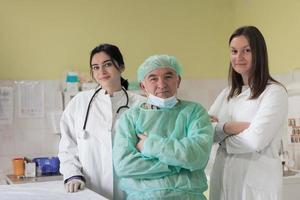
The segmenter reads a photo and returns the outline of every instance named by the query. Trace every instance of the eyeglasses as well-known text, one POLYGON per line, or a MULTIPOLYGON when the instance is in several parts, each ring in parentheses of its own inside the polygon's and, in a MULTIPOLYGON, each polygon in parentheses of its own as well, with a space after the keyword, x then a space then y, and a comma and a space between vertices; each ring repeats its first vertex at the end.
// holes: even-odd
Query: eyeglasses
POLYGON ((106 70, 112 67, 113 66, 115 66, 114 62, 111 60, 107 60, 101 65, 95 64, 91 66, 92 70, 95 71, 99 71, 100 69, 101 66, 103 70, 106 70))

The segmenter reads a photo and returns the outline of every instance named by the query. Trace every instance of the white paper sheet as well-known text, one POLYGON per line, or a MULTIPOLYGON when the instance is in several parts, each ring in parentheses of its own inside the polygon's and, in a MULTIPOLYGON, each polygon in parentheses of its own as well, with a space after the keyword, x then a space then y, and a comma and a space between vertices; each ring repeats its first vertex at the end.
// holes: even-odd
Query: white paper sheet
POLYGON ((13 88, 11 87, 0 87, 0 125, 8 124, 12 124, 13 118, 13 88))
POLYGON ((64 188, 63 181, 51 181, 47 182, 44 182, 24 184, 8 185, 0 185, 0 199, 3 200, 60 200, 97 200, 105 200, 107 199, 98 194, 88 189, 85 189, 75 193, 67 193, 64 188))
POLYGON ((18 101, 18 109, 19 117, 23 118, 36 117, 44 117, 44 88, 42 82, 38 81, 18 81, 17 83, 16 81, 18 95, 17 93, 18 101))

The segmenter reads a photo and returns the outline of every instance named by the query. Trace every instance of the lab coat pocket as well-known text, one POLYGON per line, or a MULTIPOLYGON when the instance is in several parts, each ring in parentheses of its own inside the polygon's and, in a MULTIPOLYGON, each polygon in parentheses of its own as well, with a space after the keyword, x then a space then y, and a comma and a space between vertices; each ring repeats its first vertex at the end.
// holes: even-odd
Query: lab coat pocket
POLYGON ((264 156, 259 156, 259 158, 257 159, 253 159, 252 162, 249 167, 248 171, 246 175, 246 184, 250 187, 266 191, 273 192, 279 191, 282 185, 282 174, 281 164, 279 160, 271 158, 264 156))

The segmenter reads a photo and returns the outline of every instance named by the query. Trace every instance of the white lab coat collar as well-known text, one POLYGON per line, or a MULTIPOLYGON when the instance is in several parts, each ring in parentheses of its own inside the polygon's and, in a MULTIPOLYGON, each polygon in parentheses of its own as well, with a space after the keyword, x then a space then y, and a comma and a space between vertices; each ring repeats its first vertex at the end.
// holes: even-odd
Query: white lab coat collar
POLYGON ((243 87, 242 85, 242 91, 241 92, 237 97, 237 99, 241 98, 245 96, 246 96, 250 97, 251 93, 251 90, 249 86, 248 85, 244 85, 243 87))
POLYGON ((250 89, 249 85, 243 85, 242 88, 242 92, 247 91, 245 90, 250 89))
POLYGON ((122 89, 118 91, 113 92, 113 94, 111 95, 107 93, 107 89, 106 91, 103 87, 99 92, 100 94, 107 95, 113 97, 119 97, 123 95, 124 91, 122 89))
POLYGON ((115 97, 116 98, 120 97, 124 95, 124 92, 121 88, 121 90, 114 92, 113 93, 111 97, 114 98, 115 97))

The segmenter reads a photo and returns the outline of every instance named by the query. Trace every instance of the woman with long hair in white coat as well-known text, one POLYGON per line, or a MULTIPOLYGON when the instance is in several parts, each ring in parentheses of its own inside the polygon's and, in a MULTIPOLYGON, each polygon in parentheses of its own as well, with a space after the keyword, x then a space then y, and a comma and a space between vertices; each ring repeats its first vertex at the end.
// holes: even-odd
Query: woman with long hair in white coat
POLYGON ((125 68, 123 57, 118 47, 111 44, 102 44, 92 49, 90 57, 90 72, 93 78, 99 85, 97 88, 79 93, 69 102, 63 113, 60 124, 61 128, 61 139, 59 146, 60 171, 64 177, 64 181, 67 192, 76 192, 86 186, 90 189, 109 199, 123 199, 123 194, 118 188, 118 182, 114 177, 112 158, 112 143, 114 135, 114 124, 121 114, 130 107, 144 101, 144 97, 133 93, 127 92, 128 86, 127 80, 123 79, 121 75, 125 68))
POLYGON ((214 141, 220 144, 216 156, 210 179, 210 200, 281 200, 282 176, 282 165, 279 156, 280 142, 282 135, 286 130, 286 125, 288 106, 287 93, 282 84, 272 78, 269 73, 267 49, 264 38, 260 31, 254 26, 243 26, 234 31, 229 40, 230 54, 229 81, 229 86, 222 91, 213 104, 209 111, 212 121, 217 123, 215 131, 214 141))

